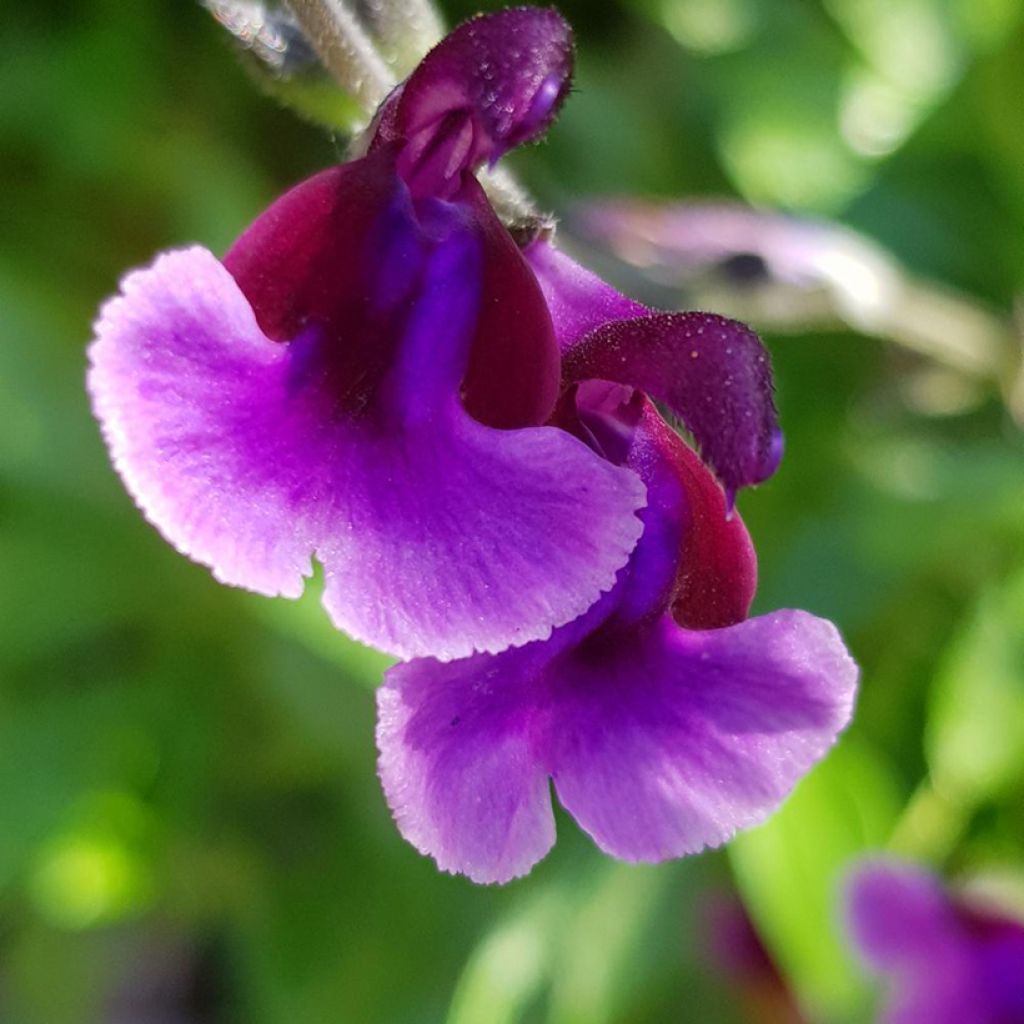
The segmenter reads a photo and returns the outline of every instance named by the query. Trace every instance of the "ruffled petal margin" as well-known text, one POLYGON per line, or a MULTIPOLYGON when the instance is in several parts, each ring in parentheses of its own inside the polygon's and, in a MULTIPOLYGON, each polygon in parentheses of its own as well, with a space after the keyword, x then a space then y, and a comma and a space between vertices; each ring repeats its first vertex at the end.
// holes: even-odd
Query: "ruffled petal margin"
POLYGON ((377 692, 379 771, 385 795, 403 837, 420 851, 433 857, 442 871, 464 874, 478 883, 503 883, 527 873, 554 845, 555 829, 548 778, 536 748, 543 711, 531 702, 521 683, 537 671, 546 654, 532 645, 496 657, 484 655, 445 665, 428 658, 393 667, 377 692))
MULTIPOLYGON (((304 368, 312 342, 273 343, 264 335, 235 280, 208 250, 194 248, 163 254, 150 268, 127 275, 120 295, 102 309, 90 353, 89 390, 118 470, 146 517, 182 552, 211 567, 219 580, 269 595, 299 596, 315 555, 325 568, 324 604, 335 624, 357 638, 404 658, 429 655, 445 660, 540 639, 581 614, 612 584, 643 529, 635 513, 644 503, 644 487, 634 473, 607 464, 572 436, 551 427, 498 432, 468 417, 454 393, 434 409, 418 408, 415 424, 388 423, 342 416, 304 368)), ((471 316, 413 316, 416 329, 466 330, 471 316)), ((439 336, 438 351, 458 348, 439 336)), ((429 339, 419 339, 412 347, 425 352, 429 339)))
POLYGON ((658 861, 722 844, 738 831, 764 821, 786 798, 800 778, 826 753, 851 718, 857 671, 833 625, 800 611, 781 611, 719 630, 698 633, 680 629, 668 617, 611 652, 602 649, 591 659, 581 647, 580 656, 559 661, 553 686, 560 726, 552 731, 545 755, 560 801, 604 851, 626 861, 658 861))
POLYGON ((805 613, 787 610, 717 631, 693 632, 680 629, 667 617, 643 630, 595 644, 585 621, 561 629, 548 643, 446 665, 427 659, 392 668, 378 693, 380 772, 386 796, 404 836, 446 870, 464 872, 478 882, 502 882, 525 872, 550 848, 549 798, 542 780, 550 775, 561 802, 604 851, 627 861, 659 861, 723 843, 738 830, 760 822, 779 806, 797 782, 832 745, 851 717, 857 671, 833 625, 805 613))

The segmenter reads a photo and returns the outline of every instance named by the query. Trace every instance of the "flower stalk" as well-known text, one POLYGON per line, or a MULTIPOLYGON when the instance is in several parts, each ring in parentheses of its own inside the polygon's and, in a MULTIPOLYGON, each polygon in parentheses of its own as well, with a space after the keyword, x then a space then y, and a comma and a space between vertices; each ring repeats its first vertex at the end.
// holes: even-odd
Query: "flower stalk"
POLYGON ((342 88, 356 99, 367 113, 374 111, 396 84, 395 76, 354 14, 339 0, 288 0, 288 7, 302 28, 308 40, 329 72, 342 88))

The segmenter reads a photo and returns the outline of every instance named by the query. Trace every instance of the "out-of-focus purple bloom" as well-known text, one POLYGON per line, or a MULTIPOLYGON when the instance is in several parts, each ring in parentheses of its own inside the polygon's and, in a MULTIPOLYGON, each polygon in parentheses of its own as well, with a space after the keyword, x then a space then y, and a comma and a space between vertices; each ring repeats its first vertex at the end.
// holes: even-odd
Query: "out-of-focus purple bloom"
POLYGON ((443 868, 482 882, 506 881, 529 870, 555 842, 549 779, 564 806, 604 851, 627 861, 657 861, 717 845, 774 810, 809 767, 827 751, 851 715, 857 672, 833 626, 802 611, 782 611, 743 622, 754 590, 756 571, 752 546, 739 516, 727 518, 725 495, 700 461, 662 420, 643 393, 622 385, 592 380, 570 388, 560 408, 560 422, 611 462, 629 467, 644 480, 648 493, 643 536, 613 590, 584 616, 541 641, 496 655, 481 655, 447 664, 425 658, 392 668, 378 693, 380 776, 402 834, 443 868))
POLYGON ((877 861, 860 866, 852 877, 847 892, 847 918, 853 940, 869 967, 890 978, 889 992, 881 1020, 889 1024, 1024 1024, 1024 923, 950 893, 935 876, 919 867, 895 861, 877 861))
POLYGON ((585 239, 606 246, 627 262, 648 269, 668 284, 697 273, 718 269, 752 285, 774 281, 800 289, 827 288, 848 297, 850 303, 872 304, 877 290, 894 288, 899 274, 881 248, 853 230, 831 222, 766 211, 730 202, 655 203, 632 199, 612 199, 588 203, 577 210, 572 224, 585 239))
POLYGON ((402 656, 458 657, 535 640, 584 613, 612 583, 638 539, 644 487, 634 473, 601 459, 568 432, 547 426, 560 386, 559 353, 545 301, 531 270, 491 207, 472 172, 545 129, 567 89, 571 68, 570 30, 554 11, 519 9, 467 22, 440 44, 384 104, 367 156, 306 180, 273 204, 238 240, 222 262, 200 247, 169 252, 124 279, 121 295, 102 308, 90 354, 89 388, 116 466, 144 513, 178 549, 212 568, 219 580, 267 594, 298 597, 317 557, 325 566, 324 604, 335 623, 360 639, 402 656))
POLYGON ((667 306, 698 303, 785 333, 829 330, 844 324, 857 332, 888 340, 929 359, 953 372, 921 375, 912 390, 912 401, 930 411, 953 410, 979 391, 971 382, 990 381, 1006 386, 1005 369, 1020 344, 1013 326, 979 303, 944 286, 916 277, 878 242, 840 223, 759 209, 728 201, 659 202, 623 197, 587 201, 576 206, 567 223, 576 238, 618 258, 637 273, 637 287, 667 306))

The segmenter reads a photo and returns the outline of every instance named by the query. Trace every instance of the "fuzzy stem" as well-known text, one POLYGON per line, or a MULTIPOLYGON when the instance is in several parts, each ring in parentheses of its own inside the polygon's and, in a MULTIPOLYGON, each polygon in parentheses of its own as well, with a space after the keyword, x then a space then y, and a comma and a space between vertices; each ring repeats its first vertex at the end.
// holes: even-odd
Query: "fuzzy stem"
POLYGON ((382 55, 392 66, 399 77, 405 77, 428 50, 440 40, 444 32, 443 23, 430 0, 354 0, 355 10, 377 44, 382 55))
POLYGON ((309 41, 330 73, 344 90, 358 100, 369 118, 396 83, 394 76, 355 17, 340 0, 287 0, 287 5, 301 26, 309 41))

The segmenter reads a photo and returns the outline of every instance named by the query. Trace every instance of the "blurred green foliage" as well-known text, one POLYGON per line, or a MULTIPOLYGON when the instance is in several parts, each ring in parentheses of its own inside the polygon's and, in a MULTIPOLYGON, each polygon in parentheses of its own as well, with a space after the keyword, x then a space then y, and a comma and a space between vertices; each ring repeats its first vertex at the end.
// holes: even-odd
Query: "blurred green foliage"
MULTIPOLYGON (((839 930, 836 888, 849 857, 887 844, 957 873, 1024 872, 1024 446, 994 390, 955 415, 928 416, 904 399, 916 358, 850 333, 771 336, 788 455, 775 479, 740 502, 762 558, 759 610, 796 605, 836 619, 863 667, 863 692, 851 734, 772 822, 722 852, 648 869, 610 863, 563 817, 557 850, 526 880, 493 890, 441 875, 398 837, 374 777, 372 690, 386 662, 330 631, 312 595, 293 605, 226 590, 174 552, 140 519, 109 465, 83 391, 84 351, 95 310, 125 270, 167 247, 196 240, 219 252, 279 190, 341 155, 344 142, 299 120, 253 88, 218 27, 198 5, 176 0, 13 0, 0 31, 0 324, 0 807, 0 1020, 14 1024, 405 1022, 585 1024, 772 1021, 736 976, 713 969, 702 905, 731 878, 810 1020, 869 1021, 870 997, 839 930)), ((1024 2, 1006 0, 576 0, 562 5, 579 32, 578 87, 547 144, 513 158, 521 175, 553 209, 588 194, 721 195, 833 216, 881 241, 916 274, 929 275, 1007 317, 1024 286, 1024 2)), ((452 0, 445 12, 454 21, 476 5, 452 0)))

